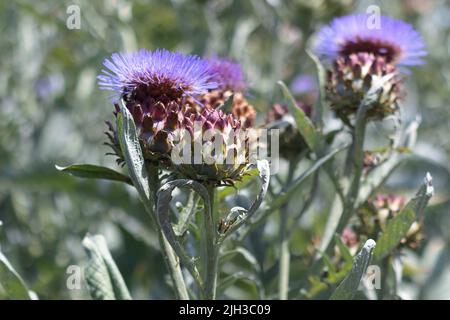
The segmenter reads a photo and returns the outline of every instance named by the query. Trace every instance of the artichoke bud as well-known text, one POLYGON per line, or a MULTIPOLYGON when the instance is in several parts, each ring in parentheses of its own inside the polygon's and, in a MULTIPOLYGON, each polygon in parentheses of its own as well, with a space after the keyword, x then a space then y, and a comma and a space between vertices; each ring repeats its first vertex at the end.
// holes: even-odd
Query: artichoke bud
POLYGON ((395 113, 398 108, 398 102, 402 98, 401 91, 401 86, 402 80, 399 75, 396 67, 391 63, 387 62, 386 58, 382 56, 376 56, 370 53, 362 53, 360 52, 337 58, 334 63, 333 68, 327 72, 326 97, 331 107, 342 120, 346 123, 350 123, 350 117, 356 114, 361 103, 370 89, 381 83, 381 87, 372 103, 374 104, 368 111, 366 116, 368 120, 381 120, 386 117, 395 113))
POLYGON ((179 150, 185 150, 184 144, 190 144, 190 152, 189 163, 184 162, 174 166, 175 170, 184 178, 192 179, 198 181, 209 183, 213 185, 232 185, 242 178, 249 166, 249 162, 248 153, 246 149, 246 140, 245 133, 241 126, 241 122, 235 118, 232 114, 227 114, 220 110, 207 107, 196 113, 185 113, 183 123, 184 134, 188 133, 188 137, 181 137, 180 142, 183 146, 176 148, 179 150))

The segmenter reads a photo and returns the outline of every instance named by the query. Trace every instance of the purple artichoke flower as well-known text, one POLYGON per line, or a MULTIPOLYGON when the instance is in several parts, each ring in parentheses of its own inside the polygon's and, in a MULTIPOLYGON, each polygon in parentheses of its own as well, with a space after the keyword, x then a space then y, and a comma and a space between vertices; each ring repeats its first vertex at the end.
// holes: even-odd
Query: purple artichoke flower
POLYGON ((371 16, 366 14, 354 14, 334 19, 329 26, 324 27, 318 32, 315 50, 316 54, 323 60, 331 63, 341 56, 348 56, 352 54, 363 53, 370 53, 376 56, 381 56, 385 58, 387 63, 391 63, 395 65, 413 66, 423 63, 422 57, 426 56, 425 46, 421 36, 410 24, 385 16, 381 16, 379 28, 375 25, 370 25, 370 20, 371 16))
POLYGON ((422 59, 426 54, 425 46, 421 36, 407 23, 384 16, 380 16, 379 25, 374 24, 370 15, 362 14, 356 14, 334 19, 329 26, 324 27, 318 32, 315 50, 320 59, 329 65, 328 76, 326 87, 326 97, 331 107, 345 124, 351 124, 350 117, 356 113, 362 100, 373 86, 383 81, 383 85, 374 104, 366 116, 367 120, 380 120, 398 111, 398 103, 403 96, 401 89, 402 79, 398 68, 403 68, 424 63, 422 59))
POLYGON ((176 99, 185 96, 195 96, 217 87, 217 83, 212 79, 213 73, 211 72, 209 63, 197 56, 191 55, 186 56, 180 53, 168 51, 164 49, 159 49, 152 51, 142 49, 136 52, 126 53, 114 53, 110 59, 105 59, 103 65, 107 68, 102 70, 103 74, 98 76, 98 82, 101 89, 110 90, 114 91, 118 96, 127 95, 132 95, 140 100, 148 96, 154 99, 164 96, 172 99, 176 99))
POLYGON ((101 70, 103 74, 98 76, 98 83, 101 89, 114 91, 120 96, 126 94, 130 94, 140 90, 155 98, 161 95, 176 98, 186 95, 191 96, 198 95, 206 91, 217 87, 217 83, 213 81, 209 63, 197 56, 186 56, 177 52, 171 52, 164 49, 159 49, 152 51, 142 49, 136 52, 124 53, 114 53, 110 59, 106 59, 103 63, 106 69, 101 70))
MULTIPOLYGON (((217 88, 201 95, 198 100, 203 106, 215 109, 222 105, 233 95, 233 102, 230 110, 235 118, 241 121, 243 128, 254 127, 256 120, 256 111, 253 106, 249 104, 245 96, 245 91, 247 88, 241 66, 237 63, 227 58, 213 57, 207 59, 210 67, 211 80, 219 84, 217 88)), ((196 102, 191 99, 192 102, 196 102)))
POLYGON ((213 57, 207 59, 210 66, 211 79, 218 84, 218 89, 225 91, 229 90, 235 92, 243 92, 247 86, 245 82, 243 73, 240 65, 232 60, 227 58, 213 57))
MULTIPOLYGON (((105 68, 98 77, 100 88, 114 91, 117 99, 122 98, 134 119, 144 151, 144 157, 148 160, 160 162, 169 157, 172 146, 171 133, 178 128, 186 99, 199 96, 199 95, 217 87, 217 83, 212 78, 213 74, 207 61, 195 56, 185 56, 179 53, 175 53, 164 50, 149 51, 142 49, 136 52, 122 54, 118 53, 113 54, 111 58, 104 61, 105 68)), ((115 130, 113 124, 108 124, 110 131, 108 135, 111 146, 121 162, 121 154, 115 130)), ((115 112, 119 112, 117 106, 115 112)))

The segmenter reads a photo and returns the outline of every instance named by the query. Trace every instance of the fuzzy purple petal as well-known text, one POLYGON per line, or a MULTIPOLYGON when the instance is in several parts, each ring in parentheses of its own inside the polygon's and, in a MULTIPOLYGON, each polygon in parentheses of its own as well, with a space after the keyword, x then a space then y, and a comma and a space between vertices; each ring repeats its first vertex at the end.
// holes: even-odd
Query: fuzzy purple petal
POLYGON ((217 82, 219 88, 227 90, 237 91, 241 91, 245 90, 246 86, 243 73, 240 65, 232 60, 226 58, 216 57, 212 57, 207 60, 210 66, 210 70, 212 77, 213 81, 217 82))
POLYGON ((138 87, 150 85, 154 87, 170 84, 174 89, 179 90, 184 95, 195 96, 217 87, 217 83, 212 80, 209 63, 198 56, 192 55, 187 55, 162 49, 151 51, 142 49, 136 52, 124 53, 113 53, 110 59, 105 59, 103 64, 105 68, 97 78, 101 89, 114 91, 119 96, 131 92, 138 87))

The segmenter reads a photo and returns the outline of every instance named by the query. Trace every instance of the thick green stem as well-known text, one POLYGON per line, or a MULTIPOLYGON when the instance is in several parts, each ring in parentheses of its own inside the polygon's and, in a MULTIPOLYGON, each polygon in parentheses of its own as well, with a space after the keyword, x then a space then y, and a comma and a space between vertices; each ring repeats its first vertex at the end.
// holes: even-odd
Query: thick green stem
MULTIPOLYGON (((352 181, 344 198, 339 184, 336 184, 336 190, 343 201, 344 208, 335 229, 334 229, 332 234, 341 234, 352 216, 356 208, 363 168, 364 143, 366 127, 366 114, 372 105, 363 101, 359 107, 356 119, 356 124, 352 135, 353 139, 352 147, 349 150, 349 157, 346 158, 348 162, 350 158, 353 166, 352 172, 345 172, 348 174, 347 181, 349 181, 351 173, 353 173, 352 181)), ((310 270, 307 274, 307 277, 313 274, 318 274, 323 268, 323 259, 316 259, 309 269, 310 270)), ((332 237, 330 237, 330 241, 325 245, 323 251, 328 254, 333 250, 333 241, 331 241, 332 237)), ((327 171, 332 179, 334 176, 331 171, 327 171)), ((305 278, 302 283, 307 283, 307 278, 305 278)))
POLYGON ((216 298, 217 279, 218 267, 218 263, 219 245, 217 242, 217 234, 216 229, 217 223, 215 223, 217 215, 216 212, 217 210, 215 201, 216 195, 215 190, 213 186, 207 186, 209 197, 211 210, 210 212, 210 216, 205 216, 205 220, 206 260, 206 266, 205 295, 205 299, 212 300, 216 298))
POLYGON ((353 213, 354 213, 356 201, 358 197, 363 167, 364 145, 366 126, 366 115, 371 106, 370 104, 363 104, 359 109, 357 115, 356 124, 353 136, 353 142, 352 147, 350 150, 353 154, 353 178, 345 200, 343 213, 336 231, 339 235, 344 229, 353 213))
MULTIPOLYGON (((175 292, 177 299, 182 300, 189 300, 189 296, 178 258, 175 253, 173 249, 167 240, 161 228, 159 226, 157 229, 159 242, 163 257, 170 275, 171 279, 173 283, 175 292)), ((158 173, 158 169, 153 166, 147 166, 147 170, 149 175, 149 184, 150 188, 153 192, 152 196, 154 196, 152 200, 155 205, 157 197, 156 194, 160 186, 158 173)), ((158 220, 155 215, 155 210, 152 208, 146 208, 154 223, 156 225, 158 220)))
POLYGON ((283 237, 280 246, 280 254, 279 287, 279 296, 280 300, 287 300, 288 298, 289 284, 290 262, 289 239, 288 237, 283 237))
MULTIPOLYGON (((279 281, 278 285, 279 293, 279 299, 284 300, 288 299, 289 285, 290 261, 289 241, 288 222, 289 215, 288 208, 288 203, 287 203, 281 207, 280 212, 280 242, 279 281)), ((295 164, 297 159, 290 161, 289 166, 288 175, 286 184, 289 185, 292 181, 295 169, 295 164)))
POLYGON ((172 281, 174 286, 175 293, 177 297, 177 299, 182 300, 189 300, 189 297, 186 286, 180 266, 179 260, 175 254, 174 251, 167 240, 163 234, 161 230, 159 230, 159 240, 164 259, 172 281))
POLYGON ((383 271, 381 274, 381 279, 380 284, 381 290, 379 290, 378 294, 378 298, 379 300, 388 299, 392 299, 392 292, 389 291, 392 289, 389 285, 388 281, 390 274, 390 272, 392 272, 391 262, 392 256, 388 256, 379 261, 380 267, 383 271))

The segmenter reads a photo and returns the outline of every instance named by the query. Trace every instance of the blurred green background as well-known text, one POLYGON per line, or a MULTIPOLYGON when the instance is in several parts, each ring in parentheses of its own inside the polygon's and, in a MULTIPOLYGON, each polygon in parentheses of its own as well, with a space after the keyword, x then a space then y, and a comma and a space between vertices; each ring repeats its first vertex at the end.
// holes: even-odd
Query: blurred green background
MULTIPOLYGON (((104 121, 114 119, 108 93, 99 90, 96 81, 103 59, 115 51, 164 48, 198 54, 217 54, 232 57, 242 64, 251 87, 251 99, 261 118, 270 105, 281 96, 276 82, 281 79, 288 83, 299 73, 314 73, 314 64, 305 53, 316 30, 336 16, 356 11, 365 11, 369 4, 380 5, 382 13, 411 22, 424 37, 429 52, 426 65, 415 68, 406 82, 407 89, 403 117, 408 120, 419 115, 422 119, 414 158, 400 168, 388 182, 387 189, 407 194, 419 184, 426 171, 431 171, 437 192, 427 213, 426 224, 427 239, 416 253, 405 253, 409 266, 405 271, 405 282, 400 291, 404 298, 450 298, 450 195, 449 191, 450 165, 450 3, 443 0, 366 1, 252 0, 246 1, 228 0, 72 1, 30 1, 19 0, 0 2, 0 221, 0 247, 30 287, 42 299, 57 299, 88 298, 86 289, 68 290, 66 286, 66 268, 70 265, 80 265, 85 258, 81 242, 86 232, 103 233, 134 298, 173 298, 155 236, 149 229, 149 223, 134 191, 122 185, 109 182, 76 179, 58 172, 53 164, 89 163, 100 164, 118 169, 113 157, 104 155, 110 150, 101 143, 106 141, 104 121), (70 5, 80 6, 81 28, 70 30, 66 24, 69 15, 66 11, 70 5)), ((293 252, 301 252, 313 234, 321 231, 328 212, 319 212, 319 208, 303 221, 292 243, 293 252)), ((243 283, 226 293, 229 298, 265 298, 243 283)), ((258 259, 267 259, 259 252, 270 244, 270 227, 257 246, 248 245, 258 259)), ((294 258, 292 276, 296 277, 296 263, 294 258)), ((237 268, 248 269, 249 265, 243 264, 237 268)))

